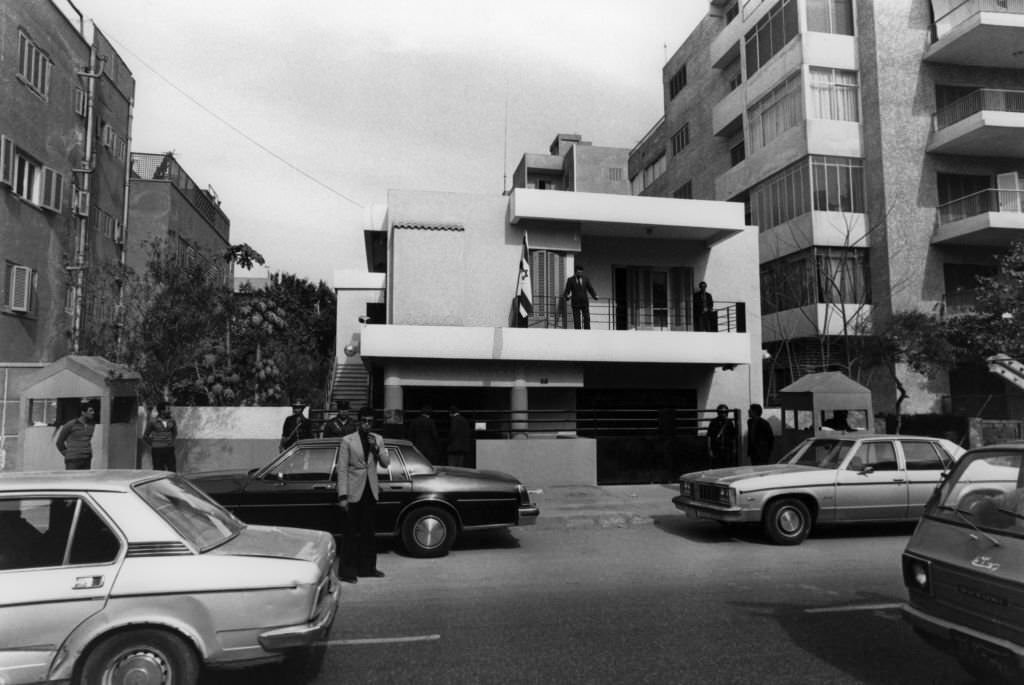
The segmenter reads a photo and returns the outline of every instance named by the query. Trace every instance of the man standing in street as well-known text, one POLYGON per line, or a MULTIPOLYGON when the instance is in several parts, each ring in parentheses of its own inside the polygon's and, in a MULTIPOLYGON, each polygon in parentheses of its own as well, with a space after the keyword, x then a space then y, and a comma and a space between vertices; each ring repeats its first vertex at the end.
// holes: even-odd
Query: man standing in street
POLYGON ((283 451, 298 440, 312 438, 312 432, 311 422, 302 414, 306 406, 304 402, 296 400, 292 405, 292 409, 293 413, 285 419, 282 430, 282 435, 278 450, 283 451))
POLYGON ((422 407, 420 414, 413 418, 410 422, 407 429, 407 437, 431 463, 437 463, 440 456, 440 441, 437 429, 432 417, 432 406, 427 404, 422 407))
POLYGON ((460 413, 458 408, 454 405, 449 408, 450 419, 447 450, 448 466, 466 466, 472 449, 472 440, 471 427, 468 420, 460 413))
POLYGON ((351 434, 357 430, 357 425, 350 415, 350 403, 346 400, 338 400, 336 406, 336 414, 323 425, 322 437, 341 437, 351 434))
POLYGON ((152 465, 155 470, 176 471, 175 443, 177 434, 177 427, 175 419, 171 416, 169 407, 166 402, 161 401, 157 405, 157 416, 149 420, 143 435, 143 439, 151 448, 152 465))
POLYGON ((373 423, 373 409, 363 406, 358 412, 358 431, 341 438, 337 470, 337 489, 338 503, 344 531, 340 577, 344 582, 358 583, 358 576, 369 577, 382 577, 386 575, 376 567, 375 516, 376 505, 379 498, 379 487, 377 477, 377 465, 389 466, 390 459, 382 437, 370 431, 373 423))
POLYGON ((56 440, 56 447, 64 457, 66 470, 87 470, 91 468, 92 453, 92 440, 95 428, 96 412, 94 404, 88 398, 82 398, 79 404, 80 416, 67 422, 60 428, 56 440))
POLYGON ((774 440, 774 434, 770 423, 762 417, 763 410, 761 404, 751 404, 749 410, 749 417, 747 423, 747 454, 751 465, 766 464, 771 463, 774 440))
POLYGON ((737 428, 729 415, 729 407, 723 403, 716 406, 716 417, 709 422, 706 434, 710 468, 721 468, 735 465, 736 457, 737 428))
POLYGON ((589 296, 597 301, 598 297, 590 281, 584 274, 584 267, 577 263, 573 276, 567 279, 563 295, 565 299, 569 300, 572 308, 574 329, 590 329, 589 296))

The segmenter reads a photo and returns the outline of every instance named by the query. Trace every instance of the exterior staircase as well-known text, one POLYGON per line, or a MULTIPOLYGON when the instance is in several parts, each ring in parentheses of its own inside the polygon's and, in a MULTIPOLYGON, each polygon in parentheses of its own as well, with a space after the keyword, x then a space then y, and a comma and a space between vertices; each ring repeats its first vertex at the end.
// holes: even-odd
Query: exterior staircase
POLYGON ((333 375, 327 395, 330 401, 329 407, 333 409, 337 401, 344 400, 348 401, 353 411, 367 405, 369 400, 369 375, 361 361, 346 358, 335 362, 333 375))

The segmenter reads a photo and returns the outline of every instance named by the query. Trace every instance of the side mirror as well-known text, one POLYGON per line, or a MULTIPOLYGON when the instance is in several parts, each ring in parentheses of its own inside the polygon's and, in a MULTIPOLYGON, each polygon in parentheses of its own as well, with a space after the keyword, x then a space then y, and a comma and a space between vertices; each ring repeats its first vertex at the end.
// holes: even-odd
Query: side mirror
POLYGON ((868 475, 872 474, 876 471, 875 470, 874 466, 870 465, 867 465, 859 472, 864 475, 868 475))

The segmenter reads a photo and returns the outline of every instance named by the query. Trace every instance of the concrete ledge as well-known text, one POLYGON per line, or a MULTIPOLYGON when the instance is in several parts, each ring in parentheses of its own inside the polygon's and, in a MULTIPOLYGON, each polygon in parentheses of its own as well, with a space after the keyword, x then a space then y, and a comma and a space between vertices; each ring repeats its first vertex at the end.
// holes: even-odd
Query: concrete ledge
POLYGON ((516 477, 529 488, 541 488, 562 485, 596 486, 596 441, 588 438, 533 439, 477 440, 476 445, 476 461, 478 469, 503 471, 516 477))

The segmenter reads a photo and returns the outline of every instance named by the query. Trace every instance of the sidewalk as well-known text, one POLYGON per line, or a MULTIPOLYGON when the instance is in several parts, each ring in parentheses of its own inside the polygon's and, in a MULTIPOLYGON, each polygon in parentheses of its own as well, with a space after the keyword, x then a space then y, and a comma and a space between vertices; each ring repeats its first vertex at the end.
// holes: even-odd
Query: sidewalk
POLYGON ((531 499, 539 506, 540 514, 534 527, 543 529, 572 528, 618 528, 651 525, 655 516, 679 514, 671 500, 679 491, 677 483, 667 484, 617 485, 599 486, 576 485, 552 486, 530 490, 531 499))

